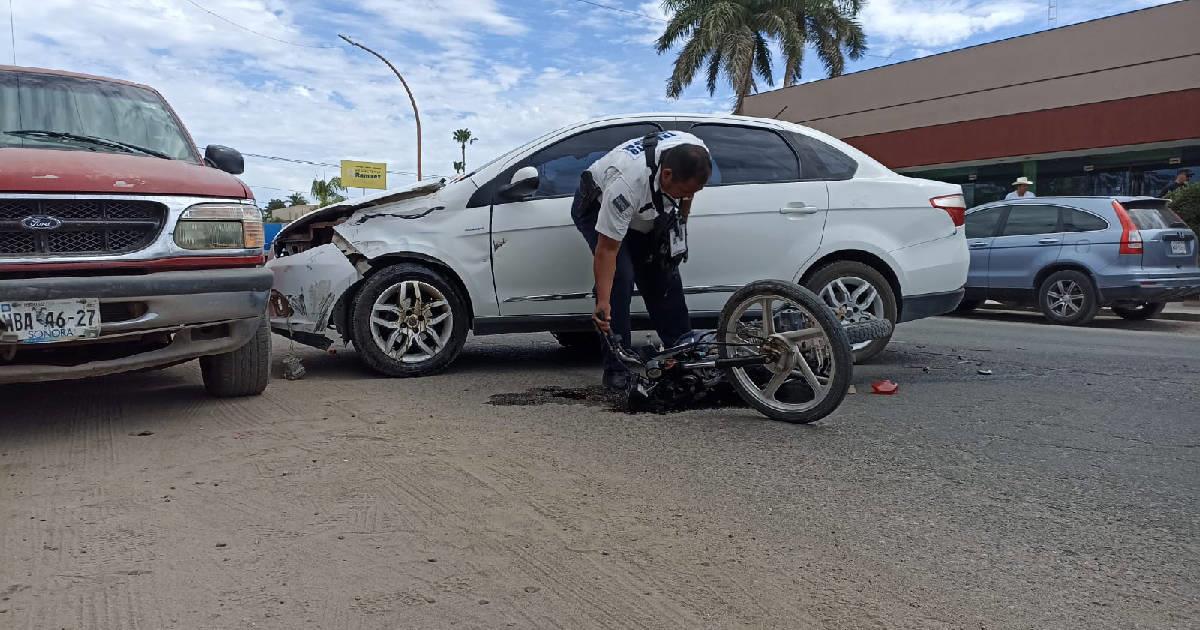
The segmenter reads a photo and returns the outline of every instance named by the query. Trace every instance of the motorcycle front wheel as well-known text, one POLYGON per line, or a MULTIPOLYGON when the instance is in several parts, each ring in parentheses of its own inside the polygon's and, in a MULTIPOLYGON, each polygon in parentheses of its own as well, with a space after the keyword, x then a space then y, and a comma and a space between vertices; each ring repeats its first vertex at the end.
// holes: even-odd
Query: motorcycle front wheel
POLYGON ((726 359, 763 355, 767 360, 766 364, 724 369, 726 378, 745 403, 771 419, 792 423, 808 424, 826 417, 841 404, 849 388, 853 366, 853 352, 843 325, 821 299, 809 290, 791 282, 764 279, 744 286, 729 298, 720 315, 717 332, 719 358, 726 359))

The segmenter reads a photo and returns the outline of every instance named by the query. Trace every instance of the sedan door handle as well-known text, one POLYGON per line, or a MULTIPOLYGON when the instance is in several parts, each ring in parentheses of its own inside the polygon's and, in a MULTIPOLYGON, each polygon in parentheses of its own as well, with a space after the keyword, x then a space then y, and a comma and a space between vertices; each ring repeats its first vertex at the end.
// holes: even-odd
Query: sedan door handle
POLYGON ((1055 238, 1043 238, 1038 241, 1039 244, 1052 244, 1059 243, 1061 239, 1055 238))
POLYGON ((780 214, 798 214, 806 215, 818 213, 819 209, 804 202, 790 202, 780 209, 780 214))
POLYGON ((985 241, 978 241, 974 242, 971 242, 970 245, 971 248, 984 248, 988 246, 988 243, 985 241))

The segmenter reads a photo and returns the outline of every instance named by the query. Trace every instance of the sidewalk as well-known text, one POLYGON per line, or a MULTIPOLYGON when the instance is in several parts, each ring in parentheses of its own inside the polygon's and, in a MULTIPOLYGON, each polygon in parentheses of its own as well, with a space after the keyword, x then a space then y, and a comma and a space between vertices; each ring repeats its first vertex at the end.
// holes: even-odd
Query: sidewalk
POLYGON ((1194 301, 1169 303, 1159 318, 1166 319, 1184 321, 1200 321, 1200 302, 1194 301))

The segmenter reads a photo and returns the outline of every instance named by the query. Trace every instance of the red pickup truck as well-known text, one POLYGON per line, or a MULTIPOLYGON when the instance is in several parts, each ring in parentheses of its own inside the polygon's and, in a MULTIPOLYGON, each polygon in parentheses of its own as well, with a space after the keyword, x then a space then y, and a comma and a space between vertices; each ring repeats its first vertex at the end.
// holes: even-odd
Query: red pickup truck
POLYGON ((118 80, 43 69, 0 66, 0 384, 70 379, 168 366, 199 358, 205 388, 216 397, 261 394, 269 379, 270 332, 264 315, 273 277, 264 267, 262 216, 249 189, 235 176, 243 171, 243 156, 228 147, 208 146, 203 156, 169 104, 153 88, 118 80))

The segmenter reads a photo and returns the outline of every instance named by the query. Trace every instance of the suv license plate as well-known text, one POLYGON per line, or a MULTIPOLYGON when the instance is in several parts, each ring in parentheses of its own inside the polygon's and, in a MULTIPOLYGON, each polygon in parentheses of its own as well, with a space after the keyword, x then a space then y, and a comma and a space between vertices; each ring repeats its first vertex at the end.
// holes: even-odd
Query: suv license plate
POLYGON ((100 332, 100 316, 99 301, 96 297, 78 299, 18 302, 0 302, 0 339, 14 335, 16 342, 24 344, 38 344, 97 338, 100 332))
POLYGON ((1187 245, 1186 241, 1171 241, 1171 250, 1172 254, 1178 254, 1182 255, 1187 253, 1187 245))

